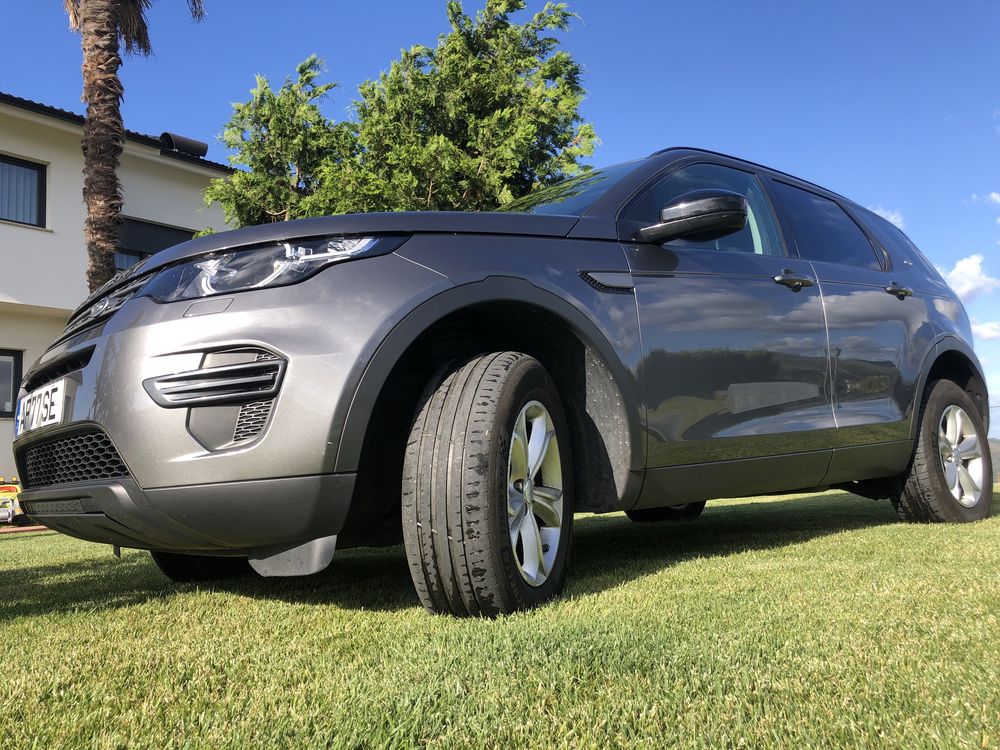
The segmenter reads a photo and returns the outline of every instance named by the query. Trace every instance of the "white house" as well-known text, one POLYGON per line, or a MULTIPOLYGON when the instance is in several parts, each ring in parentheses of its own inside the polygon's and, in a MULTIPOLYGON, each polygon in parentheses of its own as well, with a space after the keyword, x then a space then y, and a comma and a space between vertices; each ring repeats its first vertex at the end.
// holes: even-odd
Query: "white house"
MULTIPOLYGON (((16 473, 10 447, 13 437, 13 415, 21 374, 61 333, 70 313, 86 297, 86 252, 83 237, 85 207, 82 200, 83 160, 80 145, 84 120, 83 116, 0 92, 0 477, 16 473)), ((230 168, 172 148, 179 142, 183 148, 185 139, 160 138, 128 131, 119 173, 124 199, 121 251, 115 258, 120 269, 151 253, 190 238, 194 232, 208 227, 225 229, 223 214, 217 206, 204 207, 202 194, 210 179, 230 173, 230 168)))

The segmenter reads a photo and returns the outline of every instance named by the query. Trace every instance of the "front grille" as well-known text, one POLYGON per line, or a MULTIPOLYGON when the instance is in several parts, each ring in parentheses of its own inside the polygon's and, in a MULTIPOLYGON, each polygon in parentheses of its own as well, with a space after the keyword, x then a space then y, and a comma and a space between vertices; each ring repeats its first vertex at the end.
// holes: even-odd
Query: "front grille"
POLYGON ((24 391, 30 392, 65 375, 84 368, 91 360, 95 347, 92 346, 62 357, 47 365, 33 374, 23 384, 24 391))
POLYGON ((129 477, 129 470, 108 436, 98 428, 88 431, 51 439, 18 451, 23 488, 28 489, 85 481, 129 477))
POLYGON ((256 437, 263 429, 267 422, 273 403, 273 399, 244 404, 240 409, 234 432, 233 441, 244 441, 256 437))

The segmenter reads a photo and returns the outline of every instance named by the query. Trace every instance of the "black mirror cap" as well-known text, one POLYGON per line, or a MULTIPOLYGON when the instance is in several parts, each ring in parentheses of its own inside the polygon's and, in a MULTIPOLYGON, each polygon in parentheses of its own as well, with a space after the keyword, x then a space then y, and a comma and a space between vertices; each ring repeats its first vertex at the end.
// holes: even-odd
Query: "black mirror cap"
POLYGON ((639 239, 646 242, 662 243, 675 239, 687 239, 697 241, 707 241, 717 239, 742 230, 746 224, 749 204, 744 196, 734 192, 720 189, 703 189, 685 193, 661 210, 660 223, 640 229, 637 234, 639 239))

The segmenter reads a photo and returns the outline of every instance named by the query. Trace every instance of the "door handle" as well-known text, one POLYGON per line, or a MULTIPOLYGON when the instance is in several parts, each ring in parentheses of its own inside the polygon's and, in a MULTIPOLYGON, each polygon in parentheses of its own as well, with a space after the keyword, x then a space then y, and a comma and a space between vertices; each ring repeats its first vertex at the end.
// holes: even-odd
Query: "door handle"
POLYGON ((884 287, 886 292, 895 296, 902 301, 907 297, 912 296, 913 292, 911 288, 899 285, 895 282, 891 281, 888 286, 884 287))
POLYGON ((773 277, 774 282, 787 287, 797 292, 806 287, 811 287, 816 283, 812 277, 795 274, 791 269, 783 269, 781 274, 773 277))

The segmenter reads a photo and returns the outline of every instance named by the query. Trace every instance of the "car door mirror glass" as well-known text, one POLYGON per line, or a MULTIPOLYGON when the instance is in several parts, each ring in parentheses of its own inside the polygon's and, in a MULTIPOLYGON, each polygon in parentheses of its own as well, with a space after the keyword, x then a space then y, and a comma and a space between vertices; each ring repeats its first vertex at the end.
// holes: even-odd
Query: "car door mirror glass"
POLYGON ((703 241, 713 240, 742 230, 747 223, 748 203, 744 196, 731 191, 718 189, 693 190, 680 196, 662 208, 659 223, 638 230, 638 239, 646 242, 661 243, 676 239, 703 241))

